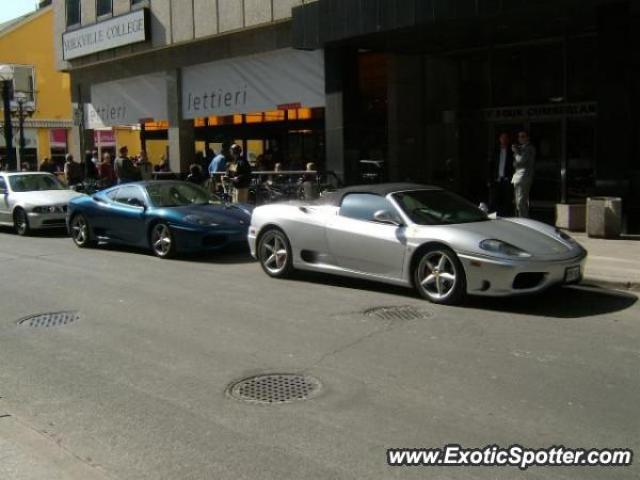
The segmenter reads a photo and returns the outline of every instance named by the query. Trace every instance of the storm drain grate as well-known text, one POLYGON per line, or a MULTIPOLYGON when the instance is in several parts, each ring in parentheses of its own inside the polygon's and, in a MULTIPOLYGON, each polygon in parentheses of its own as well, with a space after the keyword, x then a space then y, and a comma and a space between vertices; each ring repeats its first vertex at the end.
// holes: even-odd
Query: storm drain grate
POLYGON ((228 389, 228 393, 235 399, 252 402, 271 404, 284 403, 307 400, 313 397, 319 393, 321 387, 321 383, 313 377, 307 375, 289 374, 266 374, 247 378, 233 383, 228 389))
POLYGON ((365 315, 378 318, 384 320, 416 320, 425 319, 431 317, 431 313, 425 310, 411 306, 404 305, 406 306, 386 306, 369 309, 364 312, 365 315))
POLYGON ((66 311, 64 312, 56 312, 39 314, 26 317, 18 321, 18 326, 26 326, 35 328, 42 327, 49 328, 67 325, 78 321, 80 317, 79 312, 73 311, 66 311))

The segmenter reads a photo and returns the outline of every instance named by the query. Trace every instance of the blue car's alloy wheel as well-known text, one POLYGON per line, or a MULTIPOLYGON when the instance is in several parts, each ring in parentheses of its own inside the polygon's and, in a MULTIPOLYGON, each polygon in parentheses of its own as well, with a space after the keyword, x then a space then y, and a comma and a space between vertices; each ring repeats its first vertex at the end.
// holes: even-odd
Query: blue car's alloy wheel
POLYGON ((169 258, 175 254, 175 246, 173 236, 169 226, 164 223, 157 223, 152 229, 150 239, 151 247, 155 255, 161 258, 169 258))
POLYGON ((73 217, 70 223, 70 230, 71 236, 74 242, 78 247, 83 248, 91 246, 93 244, 90 233, 90 228, 87 220, 82 214, 78 214, 73 217))

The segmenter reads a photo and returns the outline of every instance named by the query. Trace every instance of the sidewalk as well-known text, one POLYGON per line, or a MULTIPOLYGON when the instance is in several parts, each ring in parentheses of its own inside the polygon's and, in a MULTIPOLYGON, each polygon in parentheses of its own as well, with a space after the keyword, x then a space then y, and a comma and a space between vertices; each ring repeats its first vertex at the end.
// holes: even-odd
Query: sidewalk
POLYGON ((600 239, 590 238, 583 232, 567 232, 588 250, 589 255, 587 261, 583 283, 601 286, 609 288, 640 291, 640 236, 624 236, 619 239, 600 239))

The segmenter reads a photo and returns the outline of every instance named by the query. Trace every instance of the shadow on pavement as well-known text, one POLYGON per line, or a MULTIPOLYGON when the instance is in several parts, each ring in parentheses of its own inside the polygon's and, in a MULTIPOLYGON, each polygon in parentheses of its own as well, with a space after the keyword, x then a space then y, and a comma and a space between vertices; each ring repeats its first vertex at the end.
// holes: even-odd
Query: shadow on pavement
MULTIPOLYGON (((527 315, 557 318, 580 318, 617 312, 631 307, 637 302, 638 297, 630 293, 620 291, 588 286, 568 286, 553 288, 540 294, 534 295, 504 298, 469 296, 465 304, 461 308, 467 308, 505 312, 510 312, 527 315)), ((369 291, 414 298, 420 298, 414 290, 406 288, 365 280, 314 272, 299 272, 294 273, 294 279, 303 282, 323 284, 337 287, 369 291)))
MULTIPOLYGON (((171 259, 163 260, 168 262, 175 261, 204 263, 217 264, 238 264, 251 263, 255 261, 250 254, 248 248, 235 248, 231 247, 217 252, 204 252, 182 253, 171 259)), ((144 256, 155 258, 151 250, 132 246, 106 243, 102 243, 93 249, 98 252, 101 250, 125 253, 144 256)))
POLYGON ((469 297, 465 307, 479 309, 558 318, 579 318, 607 314, 628 309, 638 301, 638 297, 630 293, 620 291, 588 286, 567 286, 565 287, 557 287, 538 295, 506 298, 474 297, 469 297))

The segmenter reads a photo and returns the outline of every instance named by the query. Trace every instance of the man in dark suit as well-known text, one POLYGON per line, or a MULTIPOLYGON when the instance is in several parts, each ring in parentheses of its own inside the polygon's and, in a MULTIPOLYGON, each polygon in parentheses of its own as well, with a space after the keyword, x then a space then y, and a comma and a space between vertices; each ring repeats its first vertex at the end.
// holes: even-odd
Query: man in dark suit
POLYGON ((511 216, 513 213, 513 187, 511 182, 514 171, 514 153, 510 145, 510 138, 509 134, 504 132, 499 135, 498 142, 498 147, 489 160, 489 176, 490 210, 496 212, 499 217, 511 216))

